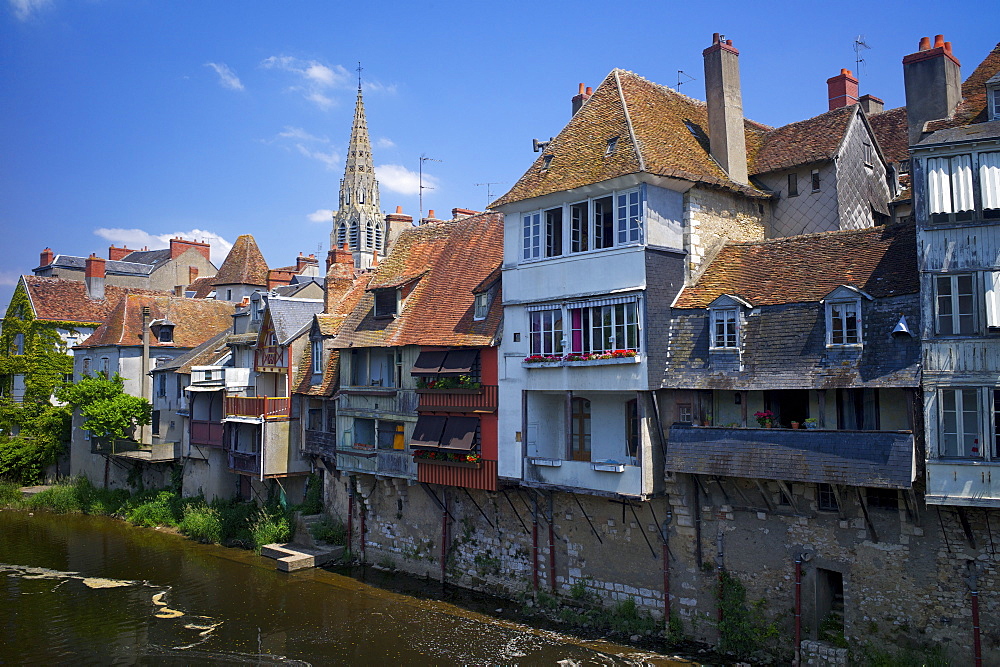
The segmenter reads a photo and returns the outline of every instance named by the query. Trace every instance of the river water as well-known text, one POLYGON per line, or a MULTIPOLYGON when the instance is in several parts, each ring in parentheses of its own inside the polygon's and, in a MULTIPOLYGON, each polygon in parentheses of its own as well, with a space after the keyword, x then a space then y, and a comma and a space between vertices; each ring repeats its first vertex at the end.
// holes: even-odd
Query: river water
MULTIPOLYGON (((174 534, 134 527, 103 517, 7 511, 0 511, 0 664, 142 664, 146 665, 235 664, 472 664, 476 665, 557 664, 560 660, 589 665, 640 664, 681 665, 664 657, 604 642, 593 642, 530 627, 445 602, 396 592, 338 573, 317 569, 288 574, 275 571, 273 562, 246 551, 196 543, 174 534)), ((507 606, 515 603, 485 600, 479 604, 507 606)))

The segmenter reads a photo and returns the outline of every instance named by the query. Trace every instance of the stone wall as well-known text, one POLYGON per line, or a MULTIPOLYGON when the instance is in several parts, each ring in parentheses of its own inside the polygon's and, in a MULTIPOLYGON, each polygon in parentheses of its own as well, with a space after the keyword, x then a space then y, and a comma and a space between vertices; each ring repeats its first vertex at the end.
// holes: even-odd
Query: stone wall
POLYGON ((685 248, 689 254, 688 261, 689 283, 693 283, 726 242, 764 241, 768 207, 764 200, 753 200, 725 190, 693 187, 686 194, 684 210, 685 248))

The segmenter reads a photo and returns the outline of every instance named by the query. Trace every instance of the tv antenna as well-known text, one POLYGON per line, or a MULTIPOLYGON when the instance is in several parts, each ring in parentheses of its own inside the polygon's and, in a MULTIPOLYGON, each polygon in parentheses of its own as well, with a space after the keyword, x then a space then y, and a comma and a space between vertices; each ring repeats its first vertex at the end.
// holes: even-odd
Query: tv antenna
POLYGON ((485 186, 487 189, 487 207, 493 200, 492 190, 491 186, 497 184, 501 184, 504 182, 486 182, 482 183, 475 183, 474 186, 485 186))
POLYGON ((420 219, 423 220, 423 211, 422 198, 424 189, 435 189, 432 187, 423 185, 422 169, 425 161, 443 162, 440 160, 427 157, 424 153, 419 157, 419 168, 418 172, 419 176, 419 207, 420 219))
POLYGON ((694 78, 681 70, 677 70, 677 84, 676 89, 679 93, 680 91, 681 84, 696 80, 694 78), (682 80, 682 76, 686 78, 682 80))
POLYGON ((862 55, 862 50, 870 50, 871 48, 865 41, 864 35, 860 35, 853 41, 853 46, 856 56, 856 66, 855 71, 859 76, 861 72, 861 66, 866 62, 862 55))

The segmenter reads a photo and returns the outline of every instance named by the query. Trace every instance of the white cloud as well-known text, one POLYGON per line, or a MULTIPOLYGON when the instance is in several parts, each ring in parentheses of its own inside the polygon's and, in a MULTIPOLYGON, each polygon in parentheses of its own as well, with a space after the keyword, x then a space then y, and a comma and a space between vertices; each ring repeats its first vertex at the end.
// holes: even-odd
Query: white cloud
POLYGON ((8 0, 16 18, 22 21, 26 21, 37 11, 51 4, 51 0, 8 0))
POLYGON ((274 139, 264 141, 264 143, 277 143, 287 150, 295 150, 304 156, 321 162, 329 169, 334 169, 340 166, 341 158, 338 152, 331 147, 331 143, 328 138, 314 135, 299 127, 286 126, 282 132, 278 133, 274 139))
MULTIPOLYGON (((375 166, 376 176, 380 185, 396 193, 406 195, 415 195, 419 194, 420 181, 418 172, 411 171, 400 165, 390 164, 375 166)), ((425 188, 437 188, 438 182, 436 178, 424 172, 423 177, 423 184, 425 188)))
POLYGON ((325 137, 320 137, 309 133, 302 128, 290 126, 286 126, 284 130, 278 134, 278 137, 303 141, 313 141, 323 143, 329 143, 329 139, 325 137))
POLYGON ((334 212, 329 209, 319 209, 307 215, 307 217, 310 222, 318 223, 329 222, 331 221, 334 212))
POLYGON ((384 137, 379 137, 375 142, 375 148, 391 148, 395 147, 395 143, 391 140, 384 137))
POLYGON ((12 287, 16 285, 20 277, 20 274, 10 271, 0 271, 0 287, 12 287))
POLYGON ((397 89, 396 84, 385 84, 375 81, 364 81, 362 86, 365 91, 370 92, 380 92, 390 94, 395 94, 397 89))
POLYGON ((169 247, 170 238, 180 237, 189 240, 205 241, 211 244, 211 261, 219 267, 231 248, 233 244, 214 232, 198 229, 162 234, 153 234, 138 228, 127 229, 123 228, 99 228, 94 230, 94 234, 117 245, 127 246, 132 249, 139 249, 146 245, 151 249, 160 249, 169 247))
POLYGON ((213 69, 219 77, 221 86, 234 90, 244 90, 244 86, 234 71, 224 63, 213 63, 209 62, 204 65, 213 69))
POLYGON ((295 146, 299 153, 305 156, 319 161, 325 164, 328 169, 333 169, 340 165, 340 156, 334 151, 325 152, 318 150, 311 149, 303 144, 296 144, 295 146))
POLYGON ((348 83, 350 76, 346 69, 339 65, 331 67, 315 60, 304 60, 285 55, 269 57, 262 61, 260 66, 266 69, 274 69, 288 72, 294 75, 299 82, 289 89, 301 93, 305 99, 312 102, 324 110, 336 105, 336 101, 326 93, 331 89, 344 88, 348 83))

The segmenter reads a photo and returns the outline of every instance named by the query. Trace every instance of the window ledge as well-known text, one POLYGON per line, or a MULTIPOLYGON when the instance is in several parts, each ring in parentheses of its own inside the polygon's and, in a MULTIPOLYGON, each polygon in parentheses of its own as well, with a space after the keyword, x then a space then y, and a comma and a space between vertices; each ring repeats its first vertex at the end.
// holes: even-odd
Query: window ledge
POLYGON ((374 386, 358 386, 344 388, 338 393, 353 395, 394 396, 397 392, 397 388, 382 387, 374 386))
POLYGON ((608 365, 631 364, 639 363, 641 360, 640 354, 632 357, 624 357, 604 359, 578 360, 572 361, 560 360, 562 361, 528 362, 522 361, 521 365, 526 368, 543 368, 566 367, 582 367, 608 365))
POLYGON ((535 466, 546 467, 562 467, 562 459, 538 457, 528 457, 528 462, 535 466))
POLYGON ((622 473, 625 471, 625 464, 612 460, 608 460, 604 461, 591 462, 591 468, 595 471, 599 472, 622 473))

